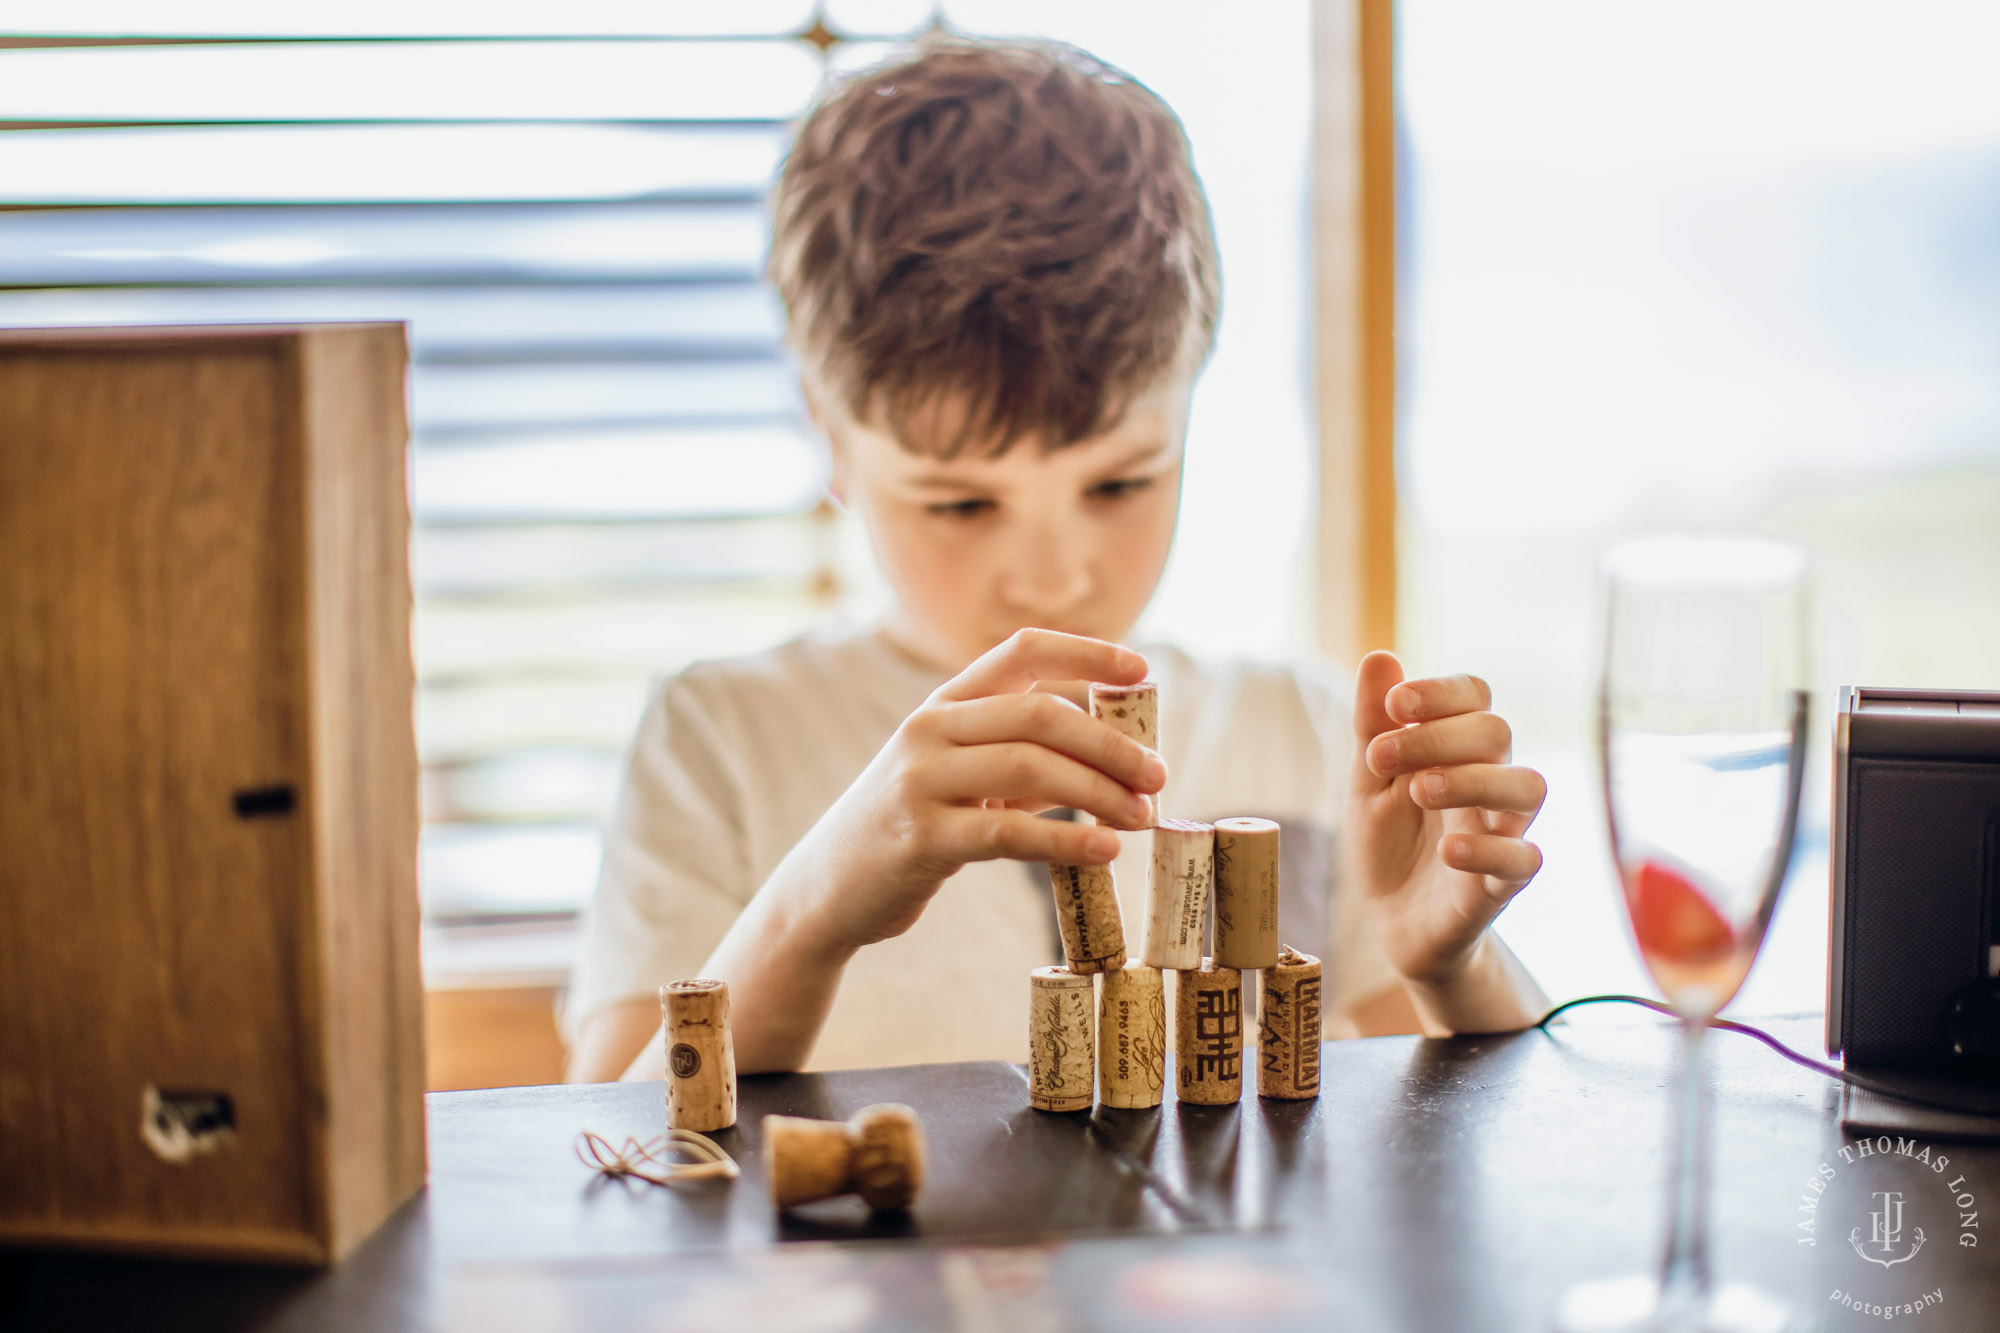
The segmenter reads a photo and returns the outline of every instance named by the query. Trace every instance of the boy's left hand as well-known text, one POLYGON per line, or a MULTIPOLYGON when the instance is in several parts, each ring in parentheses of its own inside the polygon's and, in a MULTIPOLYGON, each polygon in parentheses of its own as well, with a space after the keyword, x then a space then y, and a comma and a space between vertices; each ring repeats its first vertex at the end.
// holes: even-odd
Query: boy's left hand
POLYGON ((1510 764, 1511 732, 1506 722, 1490 711, 1491 693, 1484 681, 1466 675, 1404 681, 1401 664, 1393 654, 1375 651, 1363 659, 1357 677, 1354 717, 1356 740, 1348 798, 1350 865, 1359 876, 1386 954, 1403 977, 1434 986, 1450 981, 1471 958, 1486 928, 1541 867, 1541 852, 1523 836, 1544 803, 1547 787, 1538 771, 1510 764))

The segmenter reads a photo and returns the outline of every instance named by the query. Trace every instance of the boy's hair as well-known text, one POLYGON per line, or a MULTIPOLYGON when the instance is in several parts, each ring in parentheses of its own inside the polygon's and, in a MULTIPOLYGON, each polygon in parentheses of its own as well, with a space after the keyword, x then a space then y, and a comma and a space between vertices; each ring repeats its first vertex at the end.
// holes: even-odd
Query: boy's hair
POLYGON ((1160 98, 1128 76, 1063 43, 932 40, 911 55, 832 86, 807 116, 777 182, 769 272, 787 308, 789 339, 815 383, 862 421, 882 422, 908 447, 949 457, 974 440, 997 455, 1026 433, 1054 449, 1117 425, 1135 396, 1204 361, 1214 340, 1220 280, 1208 209, 1180 122, 1160 98))

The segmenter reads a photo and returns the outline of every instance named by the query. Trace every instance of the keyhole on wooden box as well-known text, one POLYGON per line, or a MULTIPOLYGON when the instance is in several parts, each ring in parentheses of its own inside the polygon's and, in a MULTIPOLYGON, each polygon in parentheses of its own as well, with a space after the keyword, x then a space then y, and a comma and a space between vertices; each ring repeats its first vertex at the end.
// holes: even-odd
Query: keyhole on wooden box
POLYGON ((244 789, 233 793, 232 804, 236 815, 242 819, 291 815, 296 805, 296 790, 288 784, 244 789))
POLYGON ((182 1163, 199 1154, 212 1152, 228 1143, 234 1135, 234 1111, 230 1096, 220 1092, 168 1091, 149 1084, 143 1089, 140 1130, 142 1138, 156 1155, 167 1162, 182 1163))

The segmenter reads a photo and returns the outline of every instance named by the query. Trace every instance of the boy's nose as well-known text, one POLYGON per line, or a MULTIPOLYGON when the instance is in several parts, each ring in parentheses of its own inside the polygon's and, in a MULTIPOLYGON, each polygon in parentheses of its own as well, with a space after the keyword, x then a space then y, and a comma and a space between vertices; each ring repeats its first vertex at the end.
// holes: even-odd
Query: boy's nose
POLYGON ((1010 564, 1002 585, 1003 596, 1010 608, 1042 623, 1083 603, 1091 590, 1089 564, 1062 533, 1049 533, 1025 543, 1010 564))

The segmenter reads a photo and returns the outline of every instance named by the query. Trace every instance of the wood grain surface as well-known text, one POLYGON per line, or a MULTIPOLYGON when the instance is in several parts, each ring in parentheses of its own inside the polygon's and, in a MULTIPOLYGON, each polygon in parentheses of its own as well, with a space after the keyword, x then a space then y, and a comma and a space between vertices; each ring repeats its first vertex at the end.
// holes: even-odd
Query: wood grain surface
POLYGON ((0 848, 0 1237, 310 1262, 340 1254, 423 1181, 422 1057, 415 890, 415 760, 410 718, 402 329, 393 327, 0 332, 0 848), (139 1132, 146 1089, 227 1097, 233 1128, 213 1150, 165 1161, 139 1132))

